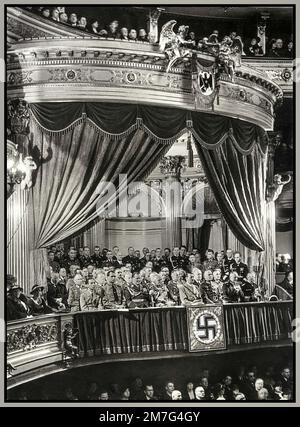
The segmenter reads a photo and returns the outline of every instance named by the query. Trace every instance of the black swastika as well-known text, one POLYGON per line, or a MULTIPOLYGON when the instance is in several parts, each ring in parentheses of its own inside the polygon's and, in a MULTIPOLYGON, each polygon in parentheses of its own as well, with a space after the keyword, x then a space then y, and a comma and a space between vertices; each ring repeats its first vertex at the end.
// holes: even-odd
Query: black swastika
POLYGON ((210 315, 204 315, 200 317, 199 317, 197 321, 197 329, 200 333, 202 339, 212 339, 216 337, 217 333, 217 325, 216 321, 214 317, 210 315))

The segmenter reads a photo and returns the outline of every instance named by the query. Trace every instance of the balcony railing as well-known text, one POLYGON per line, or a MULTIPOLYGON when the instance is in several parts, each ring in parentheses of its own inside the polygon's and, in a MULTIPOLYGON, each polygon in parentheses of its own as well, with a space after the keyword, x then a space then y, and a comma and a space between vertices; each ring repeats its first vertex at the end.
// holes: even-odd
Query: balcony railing
MULTIPOLYGON (((11 364, 16 368, 9 381, 13 381, 19 375, 46 365, 63 362, 64 346, 63 334, 67 324, 71 324, 79 332, 76 344, 81 358, 96 356, 100 357, 110 355, 130 355, 135 356, 139 353, 148 354, 155 352, 166 352, 175 351, 183 354, 188 352, 188 334, 186 310, 183 306, 163 308, 133 309, 127 310, 110 310, 59 314, 30 318, 20 321, 9 322, 7 328, 7 362, 11 364)), ((293 301, 279 301, 273 302, 224 304, 225 333, 227 344, 227 351, 241 349, 252 344, 262 345, 286 344, 291 343, 291 336, 293 313, 293 301)))

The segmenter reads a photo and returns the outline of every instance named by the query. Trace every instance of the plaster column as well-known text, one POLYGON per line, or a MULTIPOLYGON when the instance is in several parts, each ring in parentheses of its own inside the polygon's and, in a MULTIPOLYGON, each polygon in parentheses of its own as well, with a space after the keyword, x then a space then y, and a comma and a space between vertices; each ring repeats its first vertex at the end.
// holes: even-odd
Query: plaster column
POLYGON ((181 156, 170 156, 162 158, 160 165, 160 169, 165 178, 164 187, 165 212, 166 224, 166 246, 172 249, 173 247, 182 245, 182 226, 181 215, 182 193, 182 189, 180 179, 181 170, 182 170, 185 158, 181 156))

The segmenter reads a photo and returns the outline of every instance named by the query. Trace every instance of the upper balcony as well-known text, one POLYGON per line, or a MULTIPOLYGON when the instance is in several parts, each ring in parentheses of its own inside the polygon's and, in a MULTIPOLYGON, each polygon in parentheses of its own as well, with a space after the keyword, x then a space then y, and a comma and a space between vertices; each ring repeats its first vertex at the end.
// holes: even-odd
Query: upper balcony
MULTIPOLYGON (((209 112, 249 121, 269 130, 273 130, 274 118, 274 107, 281 97, 292 93, 292 60, 271 60, 264 58, 256 60, 243 57, 241 66, 237 68, 233 82, 225 72, 220 74, 217 84, 218 91, 213 104, 209 108, 205 103, 195 106, 195 97, 193 93, 191 70, 189 61, 179 63, 166 73, 167 62, 165 53, 160 51, 157 43, 123 41, 95 36, 53 21, 49 21, 16 7, 8 7, 7 12, 9 45, 7 67, 7 80, 8 98, 22 97, 28 102, 82 102, 86 101, 139 103, 209 112)), ((216 60, 213 55, 201 52, 194 52, 203 69, 211 70, 216 60)))

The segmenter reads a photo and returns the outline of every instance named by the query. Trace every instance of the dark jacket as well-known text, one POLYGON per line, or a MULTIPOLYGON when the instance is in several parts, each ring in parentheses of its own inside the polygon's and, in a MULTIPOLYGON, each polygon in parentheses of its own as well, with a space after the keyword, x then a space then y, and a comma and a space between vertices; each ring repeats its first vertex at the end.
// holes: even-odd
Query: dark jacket
POLYGON ((17 320, 19 319, 26 318, 28 314, 28 307, 19 299, 13 299, 11 295, 7 295, 7 321, 17 320))

